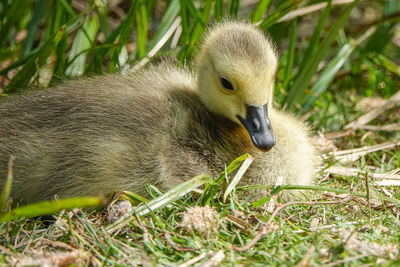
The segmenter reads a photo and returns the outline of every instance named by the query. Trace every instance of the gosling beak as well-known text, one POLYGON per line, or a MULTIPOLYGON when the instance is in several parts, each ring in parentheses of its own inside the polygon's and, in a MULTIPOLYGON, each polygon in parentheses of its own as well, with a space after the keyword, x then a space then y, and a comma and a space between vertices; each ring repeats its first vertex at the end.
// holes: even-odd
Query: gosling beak
POLYGON ((241 116, 237 115, 238 118, 247 130, 249 133, 253 143, 257 148, 265 152, 270 150, 274 146, 276 141, 272 127, 270 121, 268 117, 267 104, 262 106, 258 106, 246 105, 247 109, 246 115, 246 119, 242 118, 241 116))

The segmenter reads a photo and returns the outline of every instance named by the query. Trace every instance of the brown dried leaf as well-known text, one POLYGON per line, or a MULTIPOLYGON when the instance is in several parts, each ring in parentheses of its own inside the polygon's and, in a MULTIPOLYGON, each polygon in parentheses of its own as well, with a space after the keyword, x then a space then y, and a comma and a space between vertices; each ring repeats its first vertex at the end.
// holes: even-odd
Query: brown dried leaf
POLYGON ((375 242, 362 241, 358 240, 358 236, 357 233, 352 234, 352 232, 344 229, 339 229, 339 235, 343 241, 347 241, 346 246, 350 249, 361 253, 379 257, 388 258, 395 260, 398 256, 399 253, 397 245, 391 245, 393 244, 385 245, 381 245, 375 242))
POLYGON ((31 256, 24 255, 19 258, 12 258, 11 263, 16 266, 30 266, 53 267, 60 267, 69 266, 73 264, 77 266, 83 266, 83 262, 87 255, 80 251, 76 250, 69 252, 62 252, 58 251, 54 252, 49 252, 37 250, 30 251, 31 256))
POLYGON ((386 100, 380 97, 367 97, 362 99, 358 102, 358 103, 355 108, 359 111, 363 111, 367 112, 372 110, 378 107, 384 103, 385 101, 386 100))

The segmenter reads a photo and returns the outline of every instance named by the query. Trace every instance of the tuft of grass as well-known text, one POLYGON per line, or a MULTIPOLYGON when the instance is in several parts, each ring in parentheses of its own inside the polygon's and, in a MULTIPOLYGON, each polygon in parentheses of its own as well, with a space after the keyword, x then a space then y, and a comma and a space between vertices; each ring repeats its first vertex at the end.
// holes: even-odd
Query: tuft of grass
MULTIPOLYGON (((146 265, 204 265, 216 260, 222 265, 348 266, 375 265, 395 266, 399 264, 400 191, 398 186, 380 186, 378 177, 399 174, 400 154, 398 147, 366 153, 354 161, 342 162, 335 152, 400 140, 399 130, 379 130, 379 126, 397 124, 400 118, 399 103, 388 103, 384 100, 397 94, 400 82, 398 30, 400 17, 400 4, 395 1, 279 1, 261 0, 257 2, 232 0, 108 1, 72 1, 17 0, 0 2, 0 87, 3 94, 52 85, 70 77, 140 69, 164 56, 174 56, 183 64, 189 64, 208 25, 226 18, 245 18, 270 34, 280 51, 280 66, 275 87, 276 105, 304 115, 322 139, 323 168, 314 186, 289 185, 272 188, 264 185, 238 186, 234 177, 250 156, 245 154, 227 166, 218 177, 200 176, 165 193, 148 184, 149 200, 126 191, 122 196, 132 201, 133 210, 114 225, 106 220, 106 212, 74 208, 100 204, 100 198, 63 200, 25 206, 6 212, 10 188, 5 186, 0 199, 0 264, 8 265, 23 261, 31 265, 102 265, 107 266, 146 265), (183 217, 191 207, 213 206, 219 229, 208 234, 185 231, 181 226, 183 217), (368 107, 373 99, 381 102, 385 110, 366 124, 344 131, 346 126, 375 107, 368 107), (281 203, 280 196, 284 190, 304 190, 304 201, 281 203), (26 219, 54 212, 57 221, 49 225, 40 218, 26 219), (248 193, 254 188, 265 191, 265 198, 256 200, 248 193), (360 171, 337 174, 329 171, 331 166, 360 171), (203 191, 195 193, 194 188, 201 186, 203 191)), ((11 186, 12 175, 8 176, 8 182, 11 186)))

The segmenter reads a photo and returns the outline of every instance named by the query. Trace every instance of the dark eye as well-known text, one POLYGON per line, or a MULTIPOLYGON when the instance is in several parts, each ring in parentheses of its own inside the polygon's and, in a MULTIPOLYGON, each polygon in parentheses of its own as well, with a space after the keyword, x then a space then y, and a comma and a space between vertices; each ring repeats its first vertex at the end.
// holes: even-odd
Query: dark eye
POLYGON ((234 89, 233 84, 232 86, 231 82, 224 77, 221 77, 221 83, 222 85, 225 89, 233 91, 234 89))

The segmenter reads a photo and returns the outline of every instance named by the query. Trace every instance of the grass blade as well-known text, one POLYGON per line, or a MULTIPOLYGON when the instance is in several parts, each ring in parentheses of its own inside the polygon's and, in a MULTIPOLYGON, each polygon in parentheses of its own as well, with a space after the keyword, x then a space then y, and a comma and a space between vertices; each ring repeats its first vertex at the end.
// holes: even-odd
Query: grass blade
MULTIPOLYGON (((189 11, 193 8, 194 9, 193 3, 189 1, 181 0, 180 1, 180 15, 182 19, 182 35, 186 37, 188 36, 190 32, 190 18, 188 18, 195 15, 189 11)), ((185 38, 185 39, 186 40, 188 38, 185 38)))
MULTIPOLYGON (((191 179, 176 186, 162 195, 150 201, 144 206, 137 207, 133 212, 141 216, 145 216, 163 207, 164 207, 180 198, 189 193, 195 189, 206 183, 211 184, 216 183, 206 174, 202 174, 191 179)), ((112 224, 107 226, 106 229, 109 233, 125 225, 131 221, 132 216, 131 214, 127 214, 122 217, 112 224)))
POLYGON ((387 57, 385 55, 381 54, 375 55, 377 54, 373 54, 369 57, 377 64, 380 65, 386 69, 386 70, 395 74, 400 77, 400 68, 397 64, 387 57))
POLYGON ((270 14, 260 25, 260 29, 261 28, 264 30, 268 29, 271 26, 277 22, 280 18, 284 16, 293 9, 301 2, 304 0, 299 0, 297 1, 286 1, 281 4, 274 13, 270 14))
POLYGON ((271 0, 261 0, 257 5, 255 9, 253 11, 251 15, 251 22, 254 23, 255 23, 261 20, 264 13, 266 13, 267 10, 271 2, 271 0))
POLYGON ((100 197, 81 197, 79 198, 71 198, 54 201, 46 201, 24 206, 16 208, 8 212, 4 213, 0 215, 0 222, 6 222, 20 218, 31 218, 46 215, 53 214, 62 210, 70 210, 76 208, 80 208, 97 207, 103 205, 103 199, 100 197))
POLYGON ((239 0, 228 0, 228 11, 231 16, 236 17, 238 14, 239 8, 239 4, 240 6, 239 0))
POLYGON ((164 194, 157 198, 152 200, 145 205, 147 206, 141 206, 135 209, 135 213, 141 216, 145 216, 149 214, 149 213, 166 206, 171 203, 182 197, 197 188, 206 183, 211 184, 215 184, 211 177, 206 174, 202 174, 195 177, 188 181, 182 183, 176 186, 164 194))
POLYGON ((22 68, 13 78, 10 82, 4 89, 4 93, 9 93, 18 91, 25 88, 29 83, 34 74, 36 73, 37 67, 42 65, 45 63, 55 47, 64 35, 64 32, 61 30, 56 34, 44 44, 41 47, 36 53, 32 55, 22 68))
POLYGON ((136 8, 135 17, 135 21, 137 34, 136 45, 136 58, 139 60, 145 57, 146 55, 147 34, 148 30, 148 17, 147 13, 146 2, 144 1, 140 1, 137 3, 138 7, 136 8))
POLYGON ((8 173, 4 187, 1 193, 0 200, 0 214, 4 212, 7 206, 7 204, 11 191, 13 176, 13 165, 14 157, 12 156, 9 161, 8 172, 8 173))
POLYGON ((285 69, 283 80, 283 88, 287 88, 288 85, 292 77, 293 68, 295 56, 295 51, 297 40, 297 20, 292 21, 290 41, 288 52, 285 69))
POLYGON ((309 91, 313 92, 312 96, 307 96, 303 102, 302 108, 302 112, 306 112, 315 100, 317 98, 323 93, 332 81, 335 75, 341 68, 354 49, 356 47, 350 43, 346 43, 340 50, 337 54, 330 62, 326 67, 312 87, 309 91))
POLYGON ((293 109, 295 103, 297 103, 302 96, 303 96, 304 92, 312 78, 318 70, 318 65, 327 54, 330 50, 330 46, 335 39, 340 29, 342 29, 344 24, 349 16, 351 11, 358 2, 357 0, 348 6, 333 26, 332 28, 319 46, 315 50, 315 52, 310 59, 301 70, 295 81, 293 86, 290 90, 289 95, 287 101, 287 109, 293 109))
POLYGON ((121 195, 122 197, 123 198, 130 201, 133 205, 137 205, 143 202, 147 203, 149 200, 133 192, 129 191, 123 191, 121 195))
MULTIPOLYGON (((201 12, 196 13, 195 24, 192 34, 184 35, 188 38, 185 38, 184 44, 181 49, 178 57, 180 61, 186 60, 190 58, 193 54, 196 48, 196 44, 200 41, 203 33, 208 25, 208 21, 210 16, 212 5, 213 0, 206 0, 204 4, 201 12)), ((182 25, 184 25, 183 22, 182 20, 182 25)))
POLYGON ((357 40, 353 42, 348 43, 343 46, 337 54, 330 62, 326 67, 310 90, 314 94, 305 98, 302 110, 302 112, 306 112, 312 104, 328 87, 330 85, 336 74, 341 68, 346 61, 357 46, 367 39, 373 35, 377 28, 371 28, 357 40))
POLYGON ((23 66, 3 90, 4 93, 10 93, 20 91, 26 88, 27 85, 31 82, 32 78, 38 70, 42 65, 47 63, 47 59, 54 51, 55 47, 57 47, 61 40, 65 39, 69 35, 73 32, 80 28, 83 22, 83 18, 86 14, 85 11, 82 15, 69 21, 63 26, 50 36, 40 47, 36 49, 26 56, 22 56, 16 63, 12 64, 13 68, 8 67, 2 70, 1 73, 5 73, 17 66, 24 64, 23 66))
POLYGON ((229 195, 239 182, 248 168, 252 162, 254 158, 250 155, 248 155, 248 156, 243 162, 241 166, 236 174, 230 183, 225 192, 223 197, 223 201, 226 202, 226 200, 229 195))
POLYGON ((221 21, 223 16, 223 0, 217 0, 215 1, 214 10, 214 19, 217 21, 221 21))
POLYGON ((173 0, 168 6, 168 8, 163 17, 159 25, 158 26, 157 30, 149 45, 148 51, 151 51, 159 42, 164 36, 170 28, 174 22, 179 13, 180 9, 180 4, 179 0, 173 0))
POLYGON ((60 3, 68 14, 72 17, 75 18, 77 17, 73 9, 69 3, 65 0, 59 0, 60 3))
POLYGON ((201 202, 203 206, 210 204, 211 200, 215 197, 215 195, 219 190, 221 184, 230 173, 238 168, 246 159, 250 157, 250 155, 249 154, 245 154, 232 161, 226 168, 219 176, 215 181, 215 185, 206 185, 204 192, 202 196, 201 202))
POLYGON ((39 24, 41 20, 45 14, 46 6, 46 0, 38 0, 35 4, 35 6, 33 10, 32 18, 27 28, 27 35, 23 43, 22 54, 23 55, 25 55, 31 51, 35 37, 36 34, 38 29, 39 24))
POLYGON ((0 12, 6 16, 1 18, 0 39, 0 46, 3 47, 5 43, 10 36, 10 32, 15 28, 19 28, 18 25, 20 22, 30 10, 33 0, 16 0, 12 1, 2 1, 3 12, 0 12))
POLYGON ((299 67, 300 70, 303 69, 305 65, 309 63, 312 59, 312 57, 316 50, 319 44, 320 39, 322 35, 322 31, 324 27, 331 10, 332 7, 331 2, 333 1, 328 1, 328 3, 323 12, 320 18, 311 38, 311 40, 304 55, 299 67))
MULTIPOLYGON (((118 40, 117 44, 113 46, 116 48, 110 50, 111 56, 111 61, 109 67, 109 72, 113 72, 117 71, 120 66, 119 64, 120 60, 119 56, 121 55, 122 47, 126 44, 128 40, 132 30, 132 26, 135 19, 136 11, 138 5, 136 3, 132 3, 129 9, 127 16, 121 24, 115 31, 114 33, 110 35, 106 42, 108 44, 113 44, 117 40, 118 40)), ((109 49, 104 49, 105 53, 100 57, 103 58, 105 54, 109 49)))
POLYGON ((99 28, 99 24, 97 16, 93 16, 86 21, 82 28, 78 32, 75 37, 70 53, 69 57, 70 59, 68 63, 69 65, 66 70, 66 75, 73 77, 80 76, 84 73, 85 65, 86 67, 87 50, 92 46, 96 36, 99 28))
MULTIPOLYGON (((368 196, 364 193, 362 193, 354 192, 350 190, 340 188, 326 187, 320 186, 294 185, 281 185, 283 186, 279 186, 275 187, 275 189, 280 191, 285 190, 302 190, 321 191, 332 192, 338 194, 351 194, 360 197, 366 198, 368 196)), ((266 185, 252 185, 250 186, 245 186, 237 187, 237 190, 244 190, 265 189, 274 189, 274 186, 266 185)), ((374 192, 379 199, 400 205, 400 201, 399 199, 387 197, 382 195, 378 192, 374 191, 376 192, 374 192)))

